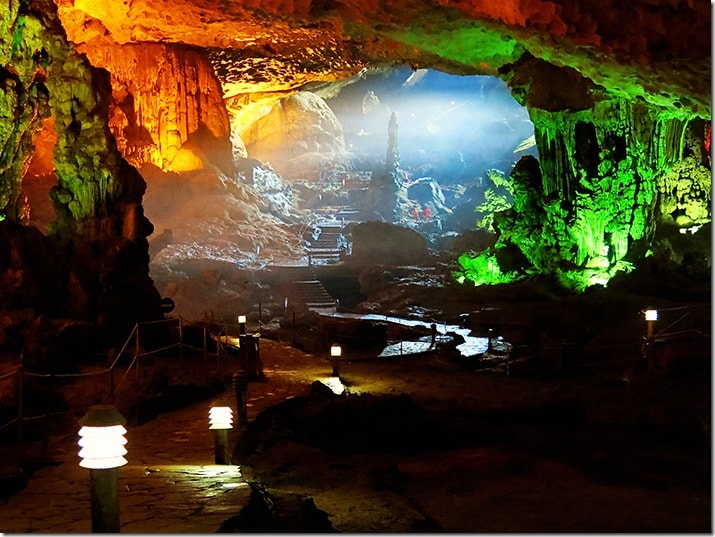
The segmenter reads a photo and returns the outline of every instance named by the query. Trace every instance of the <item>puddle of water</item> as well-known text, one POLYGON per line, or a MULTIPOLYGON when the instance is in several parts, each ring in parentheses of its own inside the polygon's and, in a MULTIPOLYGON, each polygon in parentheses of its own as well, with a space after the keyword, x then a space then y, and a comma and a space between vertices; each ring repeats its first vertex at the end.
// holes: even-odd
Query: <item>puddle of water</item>
MULTIPOLYGON (((437 328, 437 333, 444 335, 451 332, 458 334, 464 338, 465 342, 457 346, 457 348, 463 357, 467 358, 484 354, 488 348, 489 338, 483 337, 471 336, 471 329, 461 327, 457 325, 451 325, 443 323, 434 323, 437 328)), ((365 314, 347 313, 336 312, 325 316, 349 319, 358 319, 379 321, 391 323, 404 326, 421 326, 430 328, 433 323, 427 321, 402 318, 376 314, 365 314)), ((500 338, 495 338, 494 342, 500 338)))

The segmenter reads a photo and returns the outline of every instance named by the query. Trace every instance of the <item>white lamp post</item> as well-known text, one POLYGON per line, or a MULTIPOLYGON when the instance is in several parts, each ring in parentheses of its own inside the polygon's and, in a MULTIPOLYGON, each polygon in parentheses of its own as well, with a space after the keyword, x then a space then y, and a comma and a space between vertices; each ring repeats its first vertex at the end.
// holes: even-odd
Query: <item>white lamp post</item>
POLYGON ((330 351, 332 363, 332 377, 339 377, 339 360, 341 356, 342 352, 341 346, 334 343, 331 347, 330 351))
POLYGON ((647 322, 647 336, 650 340, 654 335, 654 329, 655 323, 658 319, 658 310, 653 309, 649 309, 644 312, 645 314, 645 319, 647 322))
POLYGON ((233 413, 231 407, 212 407, 209 412, 209 418, 210 430, 214 430, 215 444, 215 464, 230 464, 230 457, 228 445, 228 430, 232 428, 233 419, 232 417, 233 413))
POLYGON ((81 459, 80 466, 90 469, 91 502, 92 510, 92 531, 96 533, 118 533, 120 528, 118 493, 118 473, 117 468, 128 463, 124 456, 127 452, 125 446, 127 442, 124 436, 127 432, 123 425, 127 422, 112 405, 98 405, 92 407, 81 421, 78 444, 82 449, 78 452, 81 459))
POLYGON ((240 335, 245 335, 246 333, 246 323, 247 319, 245 315, 238 315, 238 320, 240 335))

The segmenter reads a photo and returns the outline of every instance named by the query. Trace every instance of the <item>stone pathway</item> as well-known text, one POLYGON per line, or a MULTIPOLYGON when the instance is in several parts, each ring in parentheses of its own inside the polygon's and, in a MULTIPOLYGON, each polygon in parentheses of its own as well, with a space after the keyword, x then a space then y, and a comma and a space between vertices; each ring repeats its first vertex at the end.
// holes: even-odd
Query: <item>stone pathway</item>
MULTIPOLYGON (((240 467, 233 465, 214 465, 214 435, 208 428, 208 402, 203 401, 180 410, 165 414, 137 428, 129 428, 127 435, 128 464, 119 469, 119 504, 121 532, 134 533, 209 533, 217 531, 223 522, 240 511, 250 498, 250 488, 242 478, 240 467)), ((79 467, 79 458, 75 447, 69 441, 64 449, 63 464, 42 468, 32 476, 26 489, 10 498, 7 504, 0 506, 0 531, 7 533, 91 533, 91 508, 89 470, 79 467)), ((228 438, 233 446, 237 432, 234 428, 228 438)))
MULTIPOLYGON (((118 468, 120 531, 127 533, 216 533, 224 521, 239 513, 250 498, 250 487, 243 479, 239 465, 214 465, 214 434, 208 427, 208 412, 212 403, 235 408, 235 394, 229 389, 212 400, 204 400, 161 415, 138 427, 127 426, 127 465, 118 468)), ((79 466, 77 437, 69 434, 64 440, 51 446, 52 458, 62 464, 42 468, 32 475, 26 488, 9 498, 6 504, 0 506, 0 533, 91 533, 90 471, 79 466)), ((329 367, 326 361, 271 341, 263 340, 261 345, 265 380, 250 383, 247 394, 248 419, 252 420, 265 408, 306 391, 313 380, 329 367)), ((232 452, 240 431, 236 427, 228 432, 229 447, 232 452)))

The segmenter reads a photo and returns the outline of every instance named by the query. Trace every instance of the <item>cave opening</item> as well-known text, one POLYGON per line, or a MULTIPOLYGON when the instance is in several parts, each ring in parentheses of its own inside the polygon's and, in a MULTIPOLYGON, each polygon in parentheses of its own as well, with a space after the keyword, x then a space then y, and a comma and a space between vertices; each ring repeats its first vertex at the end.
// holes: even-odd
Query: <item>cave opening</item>
POLYGON ((337 96, 326 100, 343 125, 346 145, 360 159, 368 160, 367 170, 376 165, 375 156, 384 159, 388 132, 387 125, 392 111, 396 112, 399 126, 400 166, 413 178, 429 176, 443 184, 468 183, 485 174, 487 169, 496 168, 508 175, 516 160, 523 154, 537 154, 534 146, 519 145, 535 134, 526 109, 515 101, 505 83, 496 77, 451 75, 435 70, 398 67, 365 78, 345 87, 337 96))
MULTIPOLYGON (((190 242, 198 258, 230 260, 245 268, 277 263, 321 263, 338 258, 312 255, 309 250, 320 222, 340 220, 341 224, 383 219, 418 231, 434 246, 442 236, 473 229, 479 220, 473 210, 485 201, 485 190, 494 187, 489 178, 495 173, 507 178, 518 159, 525 155, 538 156, 532 124, 526 109, 515 101, 504 82, 493 76, 456 76, 433 70, 401 66, 373 69, 348 81, 310 85, 289 96, 234 97, 226 99, 231 125, 236 178, 217 179, 205 168, 184 173, 144 165, 141 170, 148 184, 144 207, 156 230, 151 240, 152 258, 172 244, 190 242), (389 216, 375 209, 372 187, 388 165, 394 167, 396 196, 389 216), (391 142, 396 153, 390 165, 386 154, 391 142), (214 187, 218 180, 224 186, 222 198, 214 187), (257 194, 261 198, 257 208, 250 203, 257 194), (394 131, 390 135, 390 120, 395 115, 394 131), (208 233, 195 234, 202 226, 208 233)), ((336 243, 321 249, 349 249, 349 235, 336 243)))

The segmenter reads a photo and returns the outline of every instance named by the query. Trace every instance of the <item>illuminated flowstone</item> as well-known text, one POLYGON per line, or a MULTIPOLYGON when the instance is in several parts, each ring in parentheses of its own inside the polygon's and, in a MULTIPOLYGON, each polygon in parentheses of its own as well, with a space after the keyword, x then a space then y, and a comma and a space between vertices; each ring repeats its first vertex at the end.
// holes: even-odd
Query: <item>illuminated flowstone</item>
MULTIPOLYGON (((540 157, 540 163, 523 159, 512 172, 514 206, 494 215, 494 226, 500 238, 494 248, 477 256, 463 255, 459 258, 460 269, 455 276, 460 283, 468 280, 477 285, 511 282, 533 274, 551 275, 567 287, 581 290, 595 284, 605 285, 617 272, 629 272, 639 257, 633 254, 633 244, 649 245, 653 239, 657 223, 658 208, 657 189, 663 178, 683 156, 685 134, 690 122, 660 114, 654 108, 618 100, 597 102, 592 109, 574 113, 553 112, 531 109, 540 157), (518 271, 504 271, 494 256, 507 245, 515 245, 529 262, 518 271)), ((695 218, 709 219, 710 188, 702 184, 700 199, 693 201, 695 218)), ((661 207, 670 203, 667 196, 661 200, 661 207)), ((640 256, 644 255, 648 248, 640 247, 640 256)))

